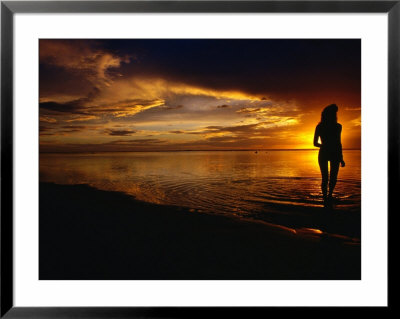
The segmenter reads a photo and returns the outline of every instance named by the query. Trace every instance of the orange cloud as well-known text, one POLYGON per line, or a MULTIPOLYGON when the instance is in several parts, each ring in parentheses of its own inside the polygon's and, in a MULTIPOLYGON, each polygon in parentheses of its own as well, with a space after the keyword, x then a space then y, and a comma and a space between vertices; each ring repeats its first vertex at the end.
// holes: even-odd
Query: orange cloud
POLYGON ((39 58, 40 62, 66 69, 79 72, 96 86, 109 86, 112 80, 112 76, 107 73, 108 70, 114 68, 118 68, 122 62, 129 63, 132 57, 128 56, 118 56, 101 49, 95 49, 86 42, 85 41, 51 40, 42 39, 39 44, 40 48, 39 53, 39 58))

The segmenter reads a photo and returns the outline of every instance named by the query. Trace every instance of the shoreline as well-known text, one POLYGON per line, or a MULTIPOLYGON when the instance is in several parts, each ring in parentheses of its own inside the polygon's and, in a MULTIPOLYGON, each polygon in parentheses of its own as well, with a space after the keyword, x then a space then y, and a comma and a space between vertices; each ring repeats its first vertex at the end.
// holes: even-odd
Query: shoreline
MULTIPOLYGON (((278 280, 315 279, 319 280, 340 279, 361 279, 361 244, 347 237, 330 235, 327 231, 308 227, 294 228, 274 225, 267 221, 257 221, 240 218, 194 212, 186 208, 153 204, 139 201, 128 195, 122 193, 98 190, 87 185, 61 185, 49 183, 40 183, 39 190, 39 280, 160 280, 164 279, 173 280, 278 280)), ((316 211, 308 215, 313 220, 316 211)), ((323 217, 326 222, 333 219, 323 217)))

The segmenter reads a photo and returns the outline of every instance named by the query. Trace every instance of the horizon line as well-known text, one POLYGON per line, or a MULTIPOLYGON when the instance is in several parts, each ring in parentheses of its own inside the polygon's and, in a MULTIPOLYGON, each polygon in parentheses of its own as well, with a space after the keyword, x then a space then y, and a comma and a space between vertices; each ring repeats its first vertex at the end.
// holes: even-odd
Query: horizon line
MULTIPOLYGON (((272 149, 206 149, 202 150, 196 149, 172 150, 115 150, 109 151, 105 150, 91 151, 39 151, 39 154, 43 154, 60 153, 64 154, 69 153, 117 153, 140 152, 209 152, 234 151, 251 151, 255 152, 262 151, 315 151, 319 150, 318 148, 296 149, 282 149, 274 148, 272 149)), ((342 151, 349 150, 361 150, 361 148, 346 148, 342 151)))

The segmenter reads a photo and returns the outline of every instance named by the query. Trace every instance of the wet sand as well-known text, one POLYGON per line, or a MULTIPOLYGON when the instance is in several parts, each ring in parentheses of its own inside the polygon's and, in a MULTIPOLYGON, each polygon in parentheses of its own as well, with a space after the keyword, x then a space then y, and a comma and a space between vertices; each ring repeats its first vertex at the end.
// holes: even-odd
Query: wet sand
POLYGON ((287 227, 277 227, 268 223, 258 222, 231 217, 197 213, 185 208, 145 203, 123 193, 97 190, 86 185, 60 185, 49 183, 39 183, 39 279, 44 280, 199 280, 279 280, 316 279, 320 280, 341 279, 361 280, 361 246, 358 240, 351 240, 359 235, 359 214, 346 215, 342 212, 328 212, 318 208, 310 208, 305 220, 304 208, 275 206, 268 207, 267 222, 278 222, 287 227), (282 209, 287 209, 286 218, 282 209))

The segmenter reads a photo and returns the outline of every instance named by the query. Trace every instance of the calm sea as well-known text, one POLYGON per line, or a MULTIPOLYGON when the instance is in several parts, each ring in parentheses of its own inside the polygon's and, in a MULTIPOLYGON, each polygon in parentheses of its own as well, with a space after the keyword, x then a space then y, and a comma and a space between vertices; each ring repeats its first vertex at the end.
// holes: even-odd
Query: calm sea
MULTIPOLYGON (((282 150, 278 151, 200 151, 168 152, 135 152, 76 154, 40 154, 40 181, 62 184, 86 184, 102 190, 120 191, 132 195, 137 199, 153 203, 183 206, 198 211, 253 217, 263 212, 268 205, 280 205, 321 206, 320 173, 317 161, 318 152, 313 150, 282 150)), ((361 150, 344 150, 344 156, 346 167, 339 170, 338 180, 334 195, 339 208, 359 211, 361 203, 361 150)))

